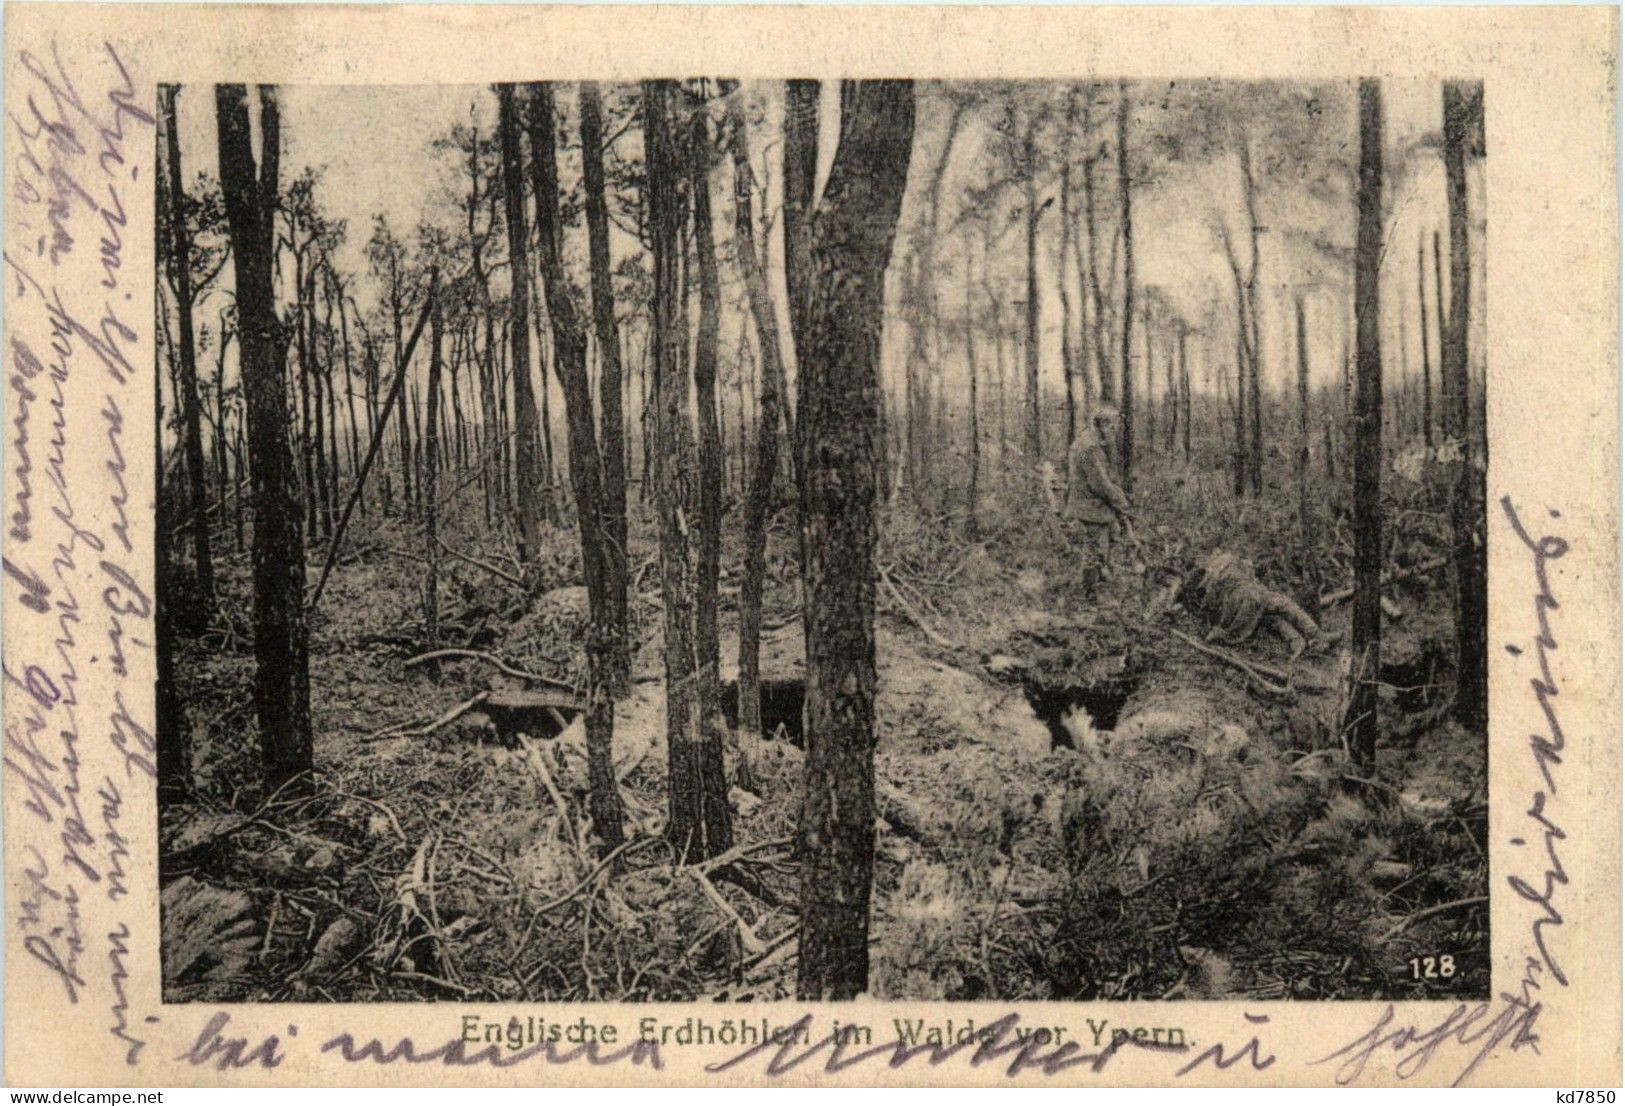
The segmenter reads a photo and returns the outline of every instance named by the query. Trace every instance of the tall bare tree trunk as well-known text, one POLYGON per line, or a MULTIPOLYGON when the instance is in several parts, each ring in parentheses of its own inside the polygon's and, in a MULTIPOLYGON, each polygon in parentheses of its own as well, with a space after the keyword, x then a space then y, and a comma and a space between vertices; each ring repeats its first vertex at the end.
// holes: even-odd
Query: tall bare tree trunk
POLYGON ((1131 198, 1132 181, 1127 144, 1128 138, 1129 94, 1127 80, 1119 82, 1119 100, 1117 118, 1118 176, 1123 250, 1123 301, 1120 357, 1121 379, 1120 461, 1123 491, 1131 492, 1134 440, 1134 391, 1131 358, 1135 287, 1131 198))
POLYGON ((1451 500, 1452 543, 1456 574, 1457 681, 1453 716, 1473 733, 1484 733, 1487 725, 1487 563, 1483 532, 1485 471, 1472 424, 1469 349, 1472 257, 1468 199, 1467 160, 1483 151, 1483 84, 1478 82, 1447 81, 1443 88, 1444 154, 1450 242, 1450 308, 1442 349, 1441 372, 1449 435, 1460 445, 1451 500))
POLYGON ((574 494, 591 622, 588 638, 588 707, 585 721, 588 759, 589 801, 595 833, 606 855, 624 840, 622 804, 616 780, 612 754, 615 698, 612 685, 616 640, 610 591, 615 580, 611 560, 611 537, 587 366, 587 330, 572 296, 564 269, 556 147, 554 97, 551 84, 535 83, 530 88, 529 132, 532 149, 532 175, 542 276, 554 338, 554 367, 565 397, 570 473, 574 494))
MULTIPOLYGON (((808 340, 807 329, 811 277, 811 224, 818 160, 820 83, 815 80, 791 80, 786 82, 783 161, 783 210, 784 262, 790 325, 799 389, 802 371, 801 360, 808 340)), ((804 445, 786 394, 784 398, 785 427, 798 488, 803 484, 804 445)))
POLYGON ((1380 339, 1380 270, 1383 232, 1382 179, 1383 106, 1379 81, 1367 78, 1359 83, 1359 119, 1360 151, 1355 282, 1356 330, 1356 375, 1353 510, 1355 588, 1352 625, 1352 685, 1343 727, 1359 775, 1369 777, 1375 766, 1380 669, 1382 521, 1380 483, 1382 464, 1382 369, 1380 339))
POLYGON ((443 350, 443 320, 440 299, 436 297, 431 310, 430 323, 431 338, 428 386, 428 420, 424 439, 425 457, 423 480, 423 515, 425 526, 425 548, 427 571, 424 589, 424 617, 428 641, 433 642, 438 638, 438 573, 439 567, 437 477, 438 462, 441 443, 438 431, 439 397, 443 350))
POLYGON ((1258 274, 1260 258, 1259 237, 1261 229, 1256 208, 1255 181, 1251 163, 1250 137, 1243 135, 1239 153, 1245 210, 1248 225, 1249 261, 1245 296, 1248 333, 1248 394, 1250 413, 1249 428, 1248 469, 1252 493, 1256 497, 1262 495, 1262 397, 1261 393, 1262 339, 1257 293, 1258 274))
MULTIPOLYGON (((1318 598, 1318 588, 1311 574, 1313 562, 1314 532, 1312 527, 1309 482, 1308 478, 1311 458, 1309 407, 1309 379, 1308 348, 1304 298, 1300 292, 1294 299, 1297 367, 1298 440, 1295 452, 1294 469, 1298 502, 1299 542, 1299 571, 1303 597, 1312 601, 1318 598)), ((1314 610, 1313 603, 1307 609, 1314 610)))
POLYGON ((1061 245, 1057 255, 1056 267, 1062 311, 1061 356, 1065 388, 1065 446, 1069 456, 1076 433, 1078 402, 1076 394, 1077 358, 1073 338, 1075 324, 1071 291, 1068 279, 1067 262, 1072 242, 1070 145, 1063 152, 1060 194, 1061 245))
POLYGON ((177 86, 160 85, 159 94, 165 134, 165 180, 168 193, 169 269, 176 296, 178 324, 178 357, 185 457, 189 483, 189 509, 196 570, 193 618, 206 621, 214 607, 214 575, 208 519, 193 319, 194 294, 191 282, 192 241, 186 218, 186 205, 176 118, 177 86))
POLYGON ((712 204, 709 184, 712 152, 709 118, 703 104, 692 108, 688 148, 690 194, 693 210, 694 250, 699 279, 699 312, 693 365, 698 433, 699 494, 696 625, 697 691, 700 701, 701 726, 709 730, 704 740, 721 743, 727 728, 722 714, 719 669, 718 587, 720 574, 723 459, 716 386, 720 335, 720 286, 714 238, 712 204))
POLYGON ((666 679, 670 819, 667 834, 680 860, 691 862, 719 854, 733 843, 721 744, 702 718, 703 704, 697 692, 698 667, 695 619, 697 576, 689 520, 698 517, 695 453, 689 410, 688 383, 684 365, 687 340, 679 271, 683 250, 684 201, 681 186, 688 160, 673 101, 679 91, 673 81, 657 80, 642 83, 649 228, 654 257, 655 430, 666 679))
POLYGON ((253 154, 246 87, 239 85, 216 85, 220 175, 232 243, 255 510, 253 545, 254 576, 255 706, 268 791, 281 787, 312 769, 312 740, 309 705, 308 641, 304 607, 305 551, 287 422, 283 369, 286 340, 284 326, 276 316, 272 276, 281 123, 274 86, 259 86, 261 155, 258 167, 253 154))
POLYGON ((1429 324, 1426 297, 1425 235, 1419 231, 1417 258, 1417 286, 1422 368, 1422 425, 1424 445, 1431 452, 1433 445, 1433 417, 1431 364, 1428 338, 1429 324))
MULTIPOLYGON (((1099 271, 1094 173, 1096 154, 1085 158, 1083 163, 1084 183, 1085 224, 1087 239, 1087 264, 1093 323, 1091 330, 1102 403, 1115 403, 1117 396, 1115 378, 1107 352, 1105 300, 1099 271)), ((1086 97, 1083 106, 1082 124, 1085 135, 1089 133, 1091 128, 1089 105, 1086 97)))
POLYGON ((1191 389, 1191 379, 1187 359, 1187 341, 1189 333, 1188 329, 1181 325, 1178 337, 1178 372, 1180 384, 1181 410, 1181 428, 1184 459, 1189 462, 1191 455, 1192 414, 1191 389))
POLYGON ((767 526, 772 513, 774 484, 778 468, 780 406, 787 387, 775 306, 757 248, 752 197, 754 187, 747 123, 736 98, 729 109, 734 175, 735 221, 735 256, 745 283, 762 362, 755 459, 745 506, 743 569, 739 601, 738 714, 742 738, 740 763, 735 774, 742 786, 753 785, 751 755, 762 731, 760 705, 760 631, 766 564, 767 526))
MULTIPOLYGON (((1028 466, 1037 464, 1042 457, 1039 387, 1039 295, 1037 269, 1037 233, 1040 217, 1036 180, 1030 177, 1025 183, 1026 211, 1026 288, 1024 350, 1025 409, 1024 414, 1024 447, 1028 466)), ((1030 132, 1027 139, 1027 162, 1030 173, 1034 159, 1033 138, 1030 132)))
MULTIPOLYGON (((975 540, 979 531, 978 515, 981 460, 981 442, 975 326, 974 319, 971 261, 967 255, 966 264, 964 321, 966 346, 966 359, 969 390, 971 455, 967 501, 967 533, 970 540, 975 540)), ((983 262, 985 268, 986 258, 984 249, 983 262)))
POLYGON ((628 538, 622 360, 611 278, 609 236, 603 165, 603 134, 601 94, 596 82, 582 82, 580 89, 580 130, 582 145, 593 318, 601 360, 601 446, 603 461, 603 500, 608 631, 612 638, 606 678, 612 694, 619 699, 630 692, 631 676, 628 607, 628 538))
POLYGON ((538 443, 537 411, 531 383, 529 340, 529 259, 524 215, 522 159, 514 85, 508 84, 497 85, 502 170, 511 277, 509 338, 511 346, 514 404, 515 455, 517 464, 516 505, 520 524, 519 547, 520 563, 528 570, 536 564, 541 541, 541 520, 537 502, 543 483, 537 451, 538 443))
MULTIPOLYGON (((186 800, 191 791, 191 747, 184 700, 181 694, 174 660, 178 645, 174 614, 176 579, 171 566, 173 522, 166 506, 170 499, 164 486, 163 433, 153 434, 155 485, 155 601, 154 624, 156 662, 157 786, 159 799, 166 803, 186 800)), ((155 426, 161 429, 164 424, 162 382, 164 374, 155 371, 153 379, 155 426)), ((166 126, 173 116, 166 115, 166 126)))
POLYGON ((215 412, 212 447, 216 471, 217 501, 221 514, 221 524, 225 525, 225 519, 228 479, 228 469, 226 435, 227 406, 225 398, 225 374, 227 353, 236 333, 221 312, 219 333, 216 351, 216 367, 214 380, 215 402, 215 412))
POLYGON ((801 360, 800 418, 805 449, 802 494, 807 674, 805 780, 800 832, 801 897, 797 993, 802 1000, 851 999, 868 988, 868 932, 874 855, 875 557, 877 538, 876 438, 880 431, 879 369, 885 278, 906 182, 914 127, 914 92, 907 81, 868 81, 843 84, 841 142, 812 228, 811 293, 801 360))

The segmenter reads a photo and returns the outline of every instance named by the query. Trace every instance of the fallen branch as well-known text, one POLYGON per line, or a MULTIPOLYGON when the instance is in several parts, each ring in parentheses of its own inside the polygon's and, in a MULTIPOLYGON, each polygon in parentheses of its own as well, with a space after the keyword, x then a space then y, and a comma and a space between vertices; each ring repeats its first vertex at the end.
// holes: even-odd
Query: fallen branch
POLYGON ((463 657, 485 661, 507 674, 518 678, 545 684, 579 695, 579 689, 569 683, 536 673, 520 669, 491 654, 467 649, 447 648, 432 651, 412 657, 403 663, 403 667, 409 668, 437 659, 448 657, 463 657))
POLYGON ((428 736, 486 701, 489 696, 489 691, 484 691, 477 694, 429 722, 415 729, 402 727, 410 727, 410 723, 398 723, 377 732, 362 739, 362 743, 372 743, 399 738, 428 736))
MULTIPOLYGON (((1387 573, 1382 576, 1380 584, 1382 588, 1428 574, 1448 564, 1448 558, 1440 557, 1405 570, 1387 573)), ((1351 585, 1320 596, 1319 605, 1322 610, 1328 609, 1352 598, 1355 588, 1351 585)))
POLYGON ((438 294, 438 270, 431 266, 427 279, 427 289, 421 313, 405 348, 397 360, 396 378, 385 401, 366 456, 337 525, 330 540, 328 555, 315 587, 306 604, 307 616, 316 610, 330 573, 339 555, 350 518, 364 487, 369 472, 382 444, 389 419, 397 407, 404 407, 398 402, 404 391, 403 386, 414 351, 438 294))
POLYGON ((724 917, 733 923, 739 935, 742 948, 751 955, 760 955, 766 952, 766 947, 754 931, 720 893, 702 871, 696 865, 685 868, 695 879, 706 896, 724 917))
POLYGON ((1266 695, 1274 697, 1288 697, 1292 694, 1286 673, 1267 665, 1250 662, 1226 650, 1205 644, 1180 630, 1169 627, 1162 627, 1165 631, 1203 654, 1240 669, 1246 674, 1253 686, 1266 695))
POLYGON ((735 846, 707 860, 691 866, 695 870, 702 872, 709 872, 741 860, 750 855, 783 847, 792 844, 794 839, 789 837, 757 843, 749 846, 735 846))
POLYGON ((903 596, 884 567, 878 567, 878 578, 893 601, 906 616, 923 631, 929 640, 943 648, 958 649, 958 643, 940 634, 927 623, 924 618, 903 596))
POLYGON ((559 784, 552 782, 552 771, 548 771, 548 763, 541 753, 541 747, 524 734, 515 734, 519 748, 525 750, 525 760, 530 763, 531 771, 535 771, 536 776, 552 801, 552 806, 556 807, 560 814, 569 817, 569 807, 564 806, 564 797, 559 792, 559 784))
POLYGON ((524 581, 496 566, 459 551, 437 536, 436 541, 440 547, 455 558, 496 576, 518 587, 524 587, 524 581))

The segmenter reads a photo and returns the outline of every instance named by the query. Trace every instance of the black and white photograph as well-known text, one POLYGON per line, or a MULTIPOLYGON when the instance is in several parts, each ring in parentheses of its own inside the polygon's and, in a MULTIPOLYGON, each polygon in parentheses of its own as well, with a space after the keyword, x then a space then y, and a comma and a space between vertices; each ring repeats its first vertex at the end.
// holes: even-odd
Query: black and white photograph
POLYGON ((677 79, 397 85, 160 84, 149 187, 157 206, 156 657, 161 992, 165 1003, 1309 1000, 1487 999, 1491 994, 1486 484, 1487 190, 1484 83, 1470 79, 1118 79, 1085 80, 677 79))

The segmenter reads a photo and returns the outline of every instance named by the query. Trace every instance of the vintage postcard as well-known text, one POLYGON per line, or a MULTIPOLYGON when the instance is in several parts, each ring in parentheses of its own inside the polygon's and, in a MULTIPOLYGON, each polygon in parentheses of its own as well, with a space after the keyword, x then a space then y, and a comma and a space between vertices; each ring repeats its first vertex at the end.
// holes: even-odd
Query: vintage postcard
POLYGON ((5 8, 4 677, 5 1081, 12 1086, 522 1085, 1616 1085, 1620 1083, 1617 21, 1615 9, 498 7, 22 5, 5 8))

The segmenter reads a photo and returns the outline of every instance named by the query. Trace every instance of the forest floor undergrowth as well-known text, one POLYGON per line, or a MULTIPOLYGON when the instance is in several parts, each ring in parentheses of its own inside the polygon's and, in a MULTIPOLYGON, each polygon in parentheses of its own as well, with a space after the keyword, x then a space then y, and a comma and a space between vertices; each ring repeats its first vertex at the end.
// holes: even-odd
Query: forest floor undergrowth
MULTIPOLYGON (((1482 994, 1488 989, 1486 742, 1448 719, 1453 647, 1448 573, 1423 571, 1388 590, 1377 778, 1357 781, 1338 734, 1346 673, 1347 603, 1310 611, 1343 640, 1297 659, 1269 638, 1215 647, 1197 614, 1157 602, 1166 581, 1220 548, 1247 558, 1263 582, 1312 603, 1349 582, 1347 527, 1315 496, 1314 548, 1304 552, 1289 475, 1256 500, 1231 498, 1224 472, 1157 456, 1137 476, 1139 552, 1098 582, 1034 495, 985 503, 972 541, 962 511, 926 511, 905 488, 885 512, 878 605, 877 855, 871 930, 871 994, 896 999, 1416 998, 1482 994), (1412 957, 1452 955, 1450 978, 1417 979, 1412 957)), ((260 794, 252 700, 251 587, 246 555, 222 561, 218 613, 178 658, 198 786, 190 801, 166 807, 161 827, 167 1001, 666 1000, 794 997, 802 647, 791 511, 781 510, 771 535, 762 668, 767 739, 752 751, 756 788, 732 790, 735 849, 704 864, 680 866, 665 841, 664 710, 652 518, 633 495, 634 691, 616 710, 615 758, 627 807, 628 845, 601 861, 587 833, 582 727, 568 708, 503 717, 504 691, 582 682, 584 606, 573 522, 551 527, 535 601, 500 575, 518 573, 471 494, 440 532, 467 559, 440 557, 440 632, 423 624, 423 533, 403 519, 359 519, 312 621, 311 686, 317 782, 304 794, 260 794), (417 659, 442 648, 486 655, 417 659)), ((1394 569, 1422 567, 1447 552, 1442 494, 1396 477, 1388 483, 1394 569)), ((725 518, 720 658, 727 687, 736 666, 738 513, 725 518)))

